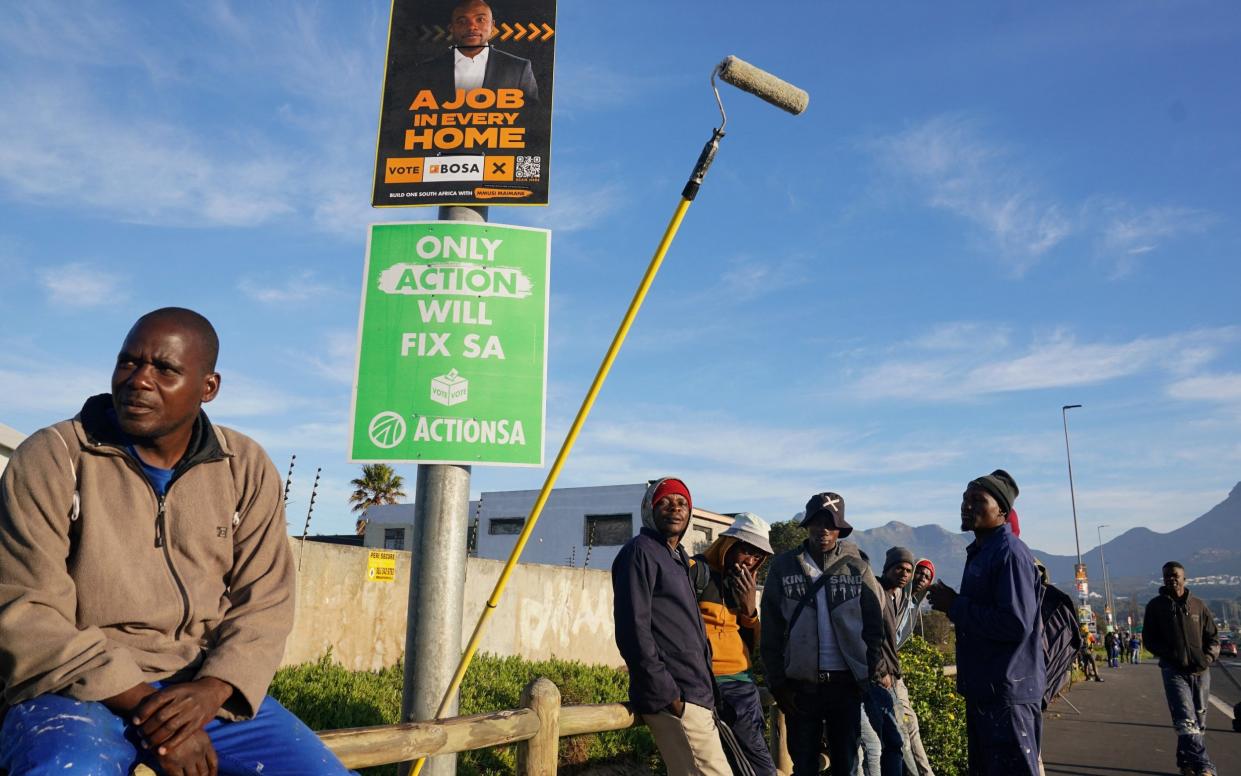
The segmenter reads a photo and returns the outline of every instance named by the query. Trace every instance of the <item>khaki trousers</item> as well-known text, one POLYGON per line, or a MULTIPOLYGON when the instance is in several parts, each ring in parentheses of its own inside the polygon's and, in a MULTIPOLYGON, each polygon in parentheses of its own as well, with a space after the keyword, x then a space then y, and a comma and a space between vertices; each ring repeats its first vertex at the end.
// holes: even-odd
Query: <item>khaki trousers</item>
POLYGON ((655 739, 669 776, 732 776, 732 771, 725 757, 712 711, 701 706, 686 702, 680 719, 666 711, 641 715, 655 739))

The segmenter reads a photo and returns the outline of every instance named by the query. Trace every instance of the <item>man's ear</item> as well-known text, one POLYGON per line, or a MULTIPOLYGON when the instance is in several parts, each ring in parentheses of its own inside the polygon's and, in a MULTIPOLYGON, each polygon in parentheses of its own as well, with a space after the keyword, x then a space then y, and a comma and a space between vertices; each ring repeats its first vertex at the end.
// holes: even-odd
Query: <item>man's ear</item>
POLYGON ((221 383, 221 375, 215 371, 205 376, 203 386, 202 403, 207 403, 213 400, 218 394, 221 383))

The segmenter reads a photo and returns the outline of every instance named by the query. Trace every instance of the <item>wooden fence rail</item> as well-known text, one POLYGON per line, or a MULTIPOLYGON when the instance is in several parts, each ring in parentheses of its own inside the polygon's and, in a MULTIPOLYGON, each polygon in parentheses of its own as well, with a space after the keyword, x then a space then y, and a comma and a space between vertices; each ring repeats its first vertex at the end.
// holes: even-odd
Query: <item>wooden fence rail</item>
MULTIPOLYGON (((540 677, 528 684, 522 694, 522 708, 443 720, 325 731, 318 735, 348 768, 363 768, 517 743, 518 776, 555 776, 558 762, 558 742, 561 737, 622 730, 641 723, 625 704, 617 703, 562 706, 559 690, 550 680, 540 677)), ((773 735, 770 748, 780 774, 791 773, 791 763, 784 745, 784 719, 764 687, 761 691, 764 706, 771 706, 773 735)), ((134 769, 134 776, 155 776, 145 765, 134 769)), ((956 666, 946 666, 943 673, 954 676, 956 666)))

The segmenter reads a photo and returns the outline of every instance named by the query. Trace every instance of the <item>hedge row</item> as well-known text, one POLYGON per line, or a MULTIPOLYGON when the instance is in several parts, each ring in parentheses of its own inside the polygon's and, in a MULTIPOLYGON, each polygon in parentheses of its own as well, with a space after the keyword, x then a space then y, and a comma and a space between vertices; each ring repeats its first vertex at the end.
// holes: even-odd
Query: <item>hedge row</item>
MULTIPOLYGON (((315 730, 393 724, 398 722, 404 670, 400 664, 377 672, 350 671, 332 662, 330 652, 317 662, 279 670, 270 693, 315 730)), ((474 660, 463 683, 459 714, 472 715, 519 707, 521 691, 531 680, 542 675, 558 685, 564 704, 623 702, 627 694, 627 676, 623 670, 559 660, 536 661, 481 655, 474 660)), ((901 651, 902 669, 921 723, 922 737, 935 771, 939 776, 958 776, 967 773, 963 701, 954 691, 954 681, 942 674, 943 654, 918 637, 912 637, 901 651)), ((561 739, 560 771, 568 776, 609 764, 626 764, 658 774, 665 773, 652 739, 644 726, 633 729, 561 739)), ((463 753, 459 757, 458 773, 480 776, 514 772, 516 751, 511 746, 463 753)), ((368 776, 396 776, 395 766, 365 770, 368 776)))

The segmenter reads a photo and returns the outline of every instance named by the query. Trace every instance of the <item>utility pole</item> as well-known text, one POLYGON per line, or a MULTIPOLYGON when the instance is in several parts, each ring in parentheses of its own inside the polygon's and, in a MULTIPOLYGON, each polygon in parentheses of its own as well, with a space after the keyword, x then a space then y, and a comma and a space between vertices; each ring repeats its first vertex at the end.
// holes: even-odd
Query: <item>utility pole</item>
POLYGON ((1104 593, 1105 615, 1105 625, 1109 626, 1113 624, 1113 603, 1110 588, 1110 583, 1104 554, 1103 543, 1101 536, 1101 530, 1105 527, 1110 527, 1106 524, 1097 525, 1098 545, 1101 566, 1104 574, 1104 593))
MULTIPOLYGON (((417 470, 407 622, 401 719, 407 722, 433 719, 451 682, 461 655, 464 587, 465 583, 471 466, 421 463, 417 470)), ((487 222, 487 207, 444 206, 439 208, 439 221, 487 222)), ((456 758, 455 754, 429 758, 421 772, 422 776, 453 776, 456 772, 456 758)), ((455 698, 447 714, 452 717, 458 711, 455 698)), ((408 763, 400 771, 408 773, 408 763)))
POLYGON ((1077 561, 1075 569, 1075 582, 1079 595, 1080 602, 1084 605, 1088 605, 1088 585, 1087 570, 1082 558, 1076 509, 1067 420, 1067 410, 1083 407, 1079 404, 1062 406, 1062 418, 1064 426, 1065 441, 1069 480, 1077 561))

